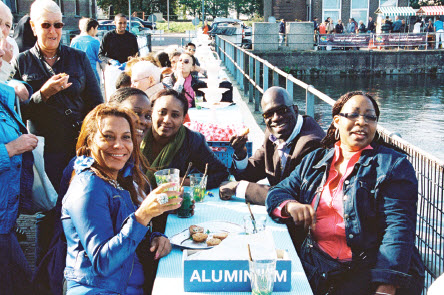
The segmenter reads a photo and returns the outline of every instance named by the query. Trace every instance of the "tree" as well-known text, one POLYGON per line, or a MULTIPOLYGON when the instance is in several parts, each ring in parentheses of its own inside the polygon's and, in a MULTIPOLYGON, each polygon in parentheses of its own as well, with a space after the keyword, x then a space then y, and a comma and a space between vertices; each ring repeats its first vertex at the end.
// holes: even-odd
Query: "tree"
POLYGON ((253 15, 259 16, 263 15, 263 0, 231 0, 230 3, 230 8, 236 11, 236 18, 240 19, 239 18, 239 15, 242 14, 250 16, 255 16, 253 15))
POLYGON ((444 5, 444 0, 409 0, 409 3, 411 7, 415 9, 419 9, 422 6, 433 6, 444 5))
POLYGON ((181 4, 185 11, 194 16, 198 15, 200 19, 201 17, 202 0, 179 0, 178 3, 180 6, 181 4))
POLYGON ((231 0, 206 0, 205 3, 205 11, 206 15, 210 15, 213 19, 217 17, 224 17, 228 16, 228 12, 230 5, 231 0))
MULTIPOLYGON (((156 12, 162 12, 165 16, 167 13, 167 1, 157 0, 131 0, 131 6, 132 12, 141 11, 145 12, 145 15, 149 15, 156 12)), ((97 0, 97 5, 106 12, 109 6, 113 5, 114 10, 114 14, 121 13, 128 14, 128 0, 97 0)), ((170 3, 170 11, 174 11, 177 5, 177 1, 171 0, 170 3)))

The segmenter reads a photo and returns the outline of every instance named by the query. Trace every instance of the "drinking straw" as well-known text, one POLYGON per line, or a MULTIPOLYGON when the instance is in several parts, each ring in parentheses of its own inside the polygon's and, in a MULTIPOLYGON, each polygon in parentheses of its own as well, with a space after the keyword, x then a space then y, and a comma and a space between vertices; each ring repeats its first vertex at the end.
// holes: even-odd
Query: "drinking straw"
POLYGON ((189 162, 186 172, 184 176, 180 185, 179 190, 180 192, 180 190, 183 186, 183 184, 186 178, 187 177, 191 167, 192 167, 192 162, 189 162))
POLYGON ((208 163, 206 163, 205 170, 203 176, 199 185, 199 187, 202 187, 203 185, 203 183, 207 174, 208 168, 208 163))
POLYGON ((253 214, 251 209, 250 204, 251 203, 247 202, 247 205, 250 213, 253 226, 253 234, 257 233, 256 221, 253 214))
POLYGON ((252 258, 250 246, 250 244, 247 244, 249 257, 250 261, 253 261, 252 258))

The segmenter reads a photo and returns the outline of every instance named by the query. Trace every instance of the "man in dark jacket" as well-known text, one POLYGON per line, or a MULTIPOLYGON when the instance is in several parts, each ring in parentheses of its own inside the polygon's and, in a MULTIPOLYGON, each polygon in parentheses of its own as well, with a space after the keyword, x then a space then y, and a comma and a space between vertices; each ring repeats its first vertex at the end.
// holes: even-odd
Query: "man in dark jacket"
POLYGON ((104 62, 108 64, 115 65, 119 65, 127 62, 129 57, 134 56, 138 53, 138 45, 136 36, 130 32, 126 31, 127 20, 125 15, 121 14, 117 14, 114 19, 114 22, 116 26, 116 29, 105 34, 102 40, 99 52, 99 59, 104 62))
POLYGON ((368 19, 367 32, 370 33, 374 33, 376 28, 375 25, 374 21, 373 21, 372 17, 369 17, 368 19))
POLYGON ((267 193, 271 186, 257 184, 256 182, 266 177, 272 187, 288 176, 300 162, 304 156, 320 146, 320 140, 326 135, 312 117, 299 115, 297 106, 293 102, 286 90, 280 87, 271 87, 264 93, 261 104, 264 118, 267 128, 263 145, 248 160, 245 145, 247 139, 246 136, 233 136, 230 141, 235 151, 232 172, 238 182, 230 182, 220 187, 220 198, 228 201, 234 194, 239 198, 244 198, 248 202, 264 205, 267 193))

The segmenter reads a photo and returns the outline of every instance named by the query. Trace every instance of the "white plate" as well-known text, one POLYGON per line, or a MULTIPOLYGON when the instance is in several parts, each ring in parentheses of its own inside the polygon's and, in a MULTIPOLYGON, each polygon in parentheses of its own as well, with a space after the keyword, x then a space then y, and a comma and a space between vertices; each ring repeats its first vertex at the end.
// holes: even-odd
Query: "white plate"
MULTIPOLYGON (((208 238, 212 238, 212 234, 227 232, 231 234, 235 234, 240 233, 244 231, 243 227, 238 224, 226 221, 209 221, 207 222, 199 223, 198 226, 202 226, 204 229, 204 233, 208 233, 206 232, 209 231, 208 238)), ((190 236, 189 230, 187 227, 186 229, 171 237, 170 240, 171 244, 172 244, 185 249, 209 249, 214 246, 207 246, 206 241, 198 243, 192 240, 190 236)))

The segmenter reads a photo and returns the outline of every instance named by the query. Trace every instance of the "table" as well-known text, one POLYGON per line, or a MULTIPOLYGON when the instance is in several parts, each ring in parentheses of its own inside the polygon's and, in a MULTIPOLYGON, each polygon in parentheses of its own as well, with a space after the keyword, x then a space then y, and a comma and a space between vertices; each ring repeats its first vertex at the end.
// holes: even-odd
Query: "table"
MULTIPOLYGON (((196 203, 195 214, 193 217, 183 219, 171 214, 168 217, 166 228, 166 236, 172 236, 189 227, 190 225, 212 220, 229 221, 243 225, 243 216, 249 214, 247 206, 243 200, 236 199, 228 201, 222 201, 219 197, 218 189, 213 189, 214 198, 207 195, 203 203, 196 203)), ((301 295, 313 295, 311 290, 299 258, 294 248, 286 226, 287 225, 275 223, 268 217, 264 206, 252 205, 251 207, 255 216, 267 216, 267 230, 273 231, 272 232, 276 248, 287 250, 292 262, 291 269, 291 281, 292 288, 290 292, 273 292, 273 294, 280 295, 296 294, 301 295)), ((170 254, 160 260, 156 278, 154 285, 152 294, 156 295, 173 294, 205 294, 202 292, 184 292, 182 275, 183 271, 182 258, 182 250, 174 246, 170 254)), ((211 292, 211 294, 249 294, 246 292, 211 292)))

